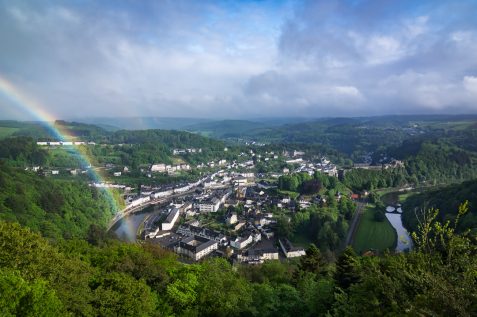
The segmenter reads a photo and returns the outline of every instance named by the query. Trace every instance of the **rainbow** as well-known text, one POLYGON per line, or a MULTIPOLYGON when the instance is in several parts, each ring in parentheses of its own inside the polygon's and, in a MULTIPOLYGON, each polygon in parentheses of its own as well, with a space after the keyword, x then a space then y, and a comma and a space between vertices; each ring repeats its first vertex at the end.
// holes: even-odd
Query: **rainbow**
MULTIPOLYGON (((0 75, 0 92, 5 96, 23 111, 33 116, 44 124, 44 125, 58 141, 70 141, 74 139, 67 129, 61 125, 55 125, 56 117, 46 111, 44 107, 38 102, 30 97, 5 78, 0 75)), ((88 167, 92 166, 92 157, 89 153, 87 147, 79 145, 80 146, 73 146, 72 148, 76 155, 80 160, 82 165, 88 167)), ((89 174, 95 183, 104 183, 104 177, 97 171, 93 168, 89 168, 90 173, 89 174)), ((110 190, 106 188, 102 188, 115 212, 119 210, 118 206, 110 190)))

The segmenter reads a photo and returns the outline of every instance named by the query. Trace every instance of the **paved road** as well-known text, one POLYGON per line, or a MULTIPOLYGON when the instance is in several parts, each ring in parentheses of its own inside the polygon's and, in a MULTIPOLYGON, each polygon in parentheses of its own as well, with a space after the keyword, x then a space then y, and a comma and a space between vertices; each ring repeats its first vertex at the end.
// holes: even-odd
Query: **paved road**
POLYGON ((353 241, 352 241, 355 235, 356 230, 359 224, 360 217, 361 217, 364 212, 364 208, 367 204, 364 202, 359 202, 361 201, 357 202, 357 208, 352 220, 348 233, 346 240, 345 246, 347 246, 351 245, 353 241))

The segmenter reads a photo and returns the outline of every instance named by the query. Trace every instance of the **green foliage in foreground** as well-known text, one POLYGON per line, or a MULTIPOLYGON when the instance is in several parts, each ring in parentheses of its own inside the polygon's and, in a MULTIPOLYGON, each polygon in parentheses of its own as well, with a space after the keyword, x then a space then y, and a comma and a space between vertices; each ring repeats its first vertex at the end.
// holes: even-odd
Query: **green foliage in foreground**
MULTIPOLYGON (((414 238, 416 242, 416 250, 406 254, 393 255, 387 254, 381 257, 359 257, 349 248, 342 253, 335 264, 326 263, 317 247, 311 246, 304 257, 293 263, 267 262, 261 265, 232 267, 225 259, 216 258, 197 264, 187 265, 179 263, 173 254, 151 244, 136 245, 110 241, 101 241, 98 247, 81 240, 63 241, 54 246, 37 234, 17 224, 0 222, 0 289, 2 293, 0 304, 1 315, 44 316, 249 316, 394 316, 400 315, 423 316, 471 316, 477 314, 477 261, 475 240, 469 236, 456 234, 453 226, 435 222, 436 213, 430 213, 414 238)), ((465 216, 466 205, 459 209, 459 218, 465 216)))
POLYGON ((40 177, 36 173, 28 172, 10 167, 0 162, 0 220, 14 221, 31 228, 35 231, 40 232, 46 237, 56 240, 64 238, 85 238, 91 225, 105 227, 112 216, 113 207, 106 193, 79 181, 72 181, 58 180, 51 178, 40 177))
POLYGON ((383 251, 387 249, 392 249, 396 242, 396 232, 385 216, 384 217, 383 221, 376 221, 376 210, 368 205, 361 217, 354 241, 353 246, 355 250, 359 253, 372 249, 380 251, 383 251))

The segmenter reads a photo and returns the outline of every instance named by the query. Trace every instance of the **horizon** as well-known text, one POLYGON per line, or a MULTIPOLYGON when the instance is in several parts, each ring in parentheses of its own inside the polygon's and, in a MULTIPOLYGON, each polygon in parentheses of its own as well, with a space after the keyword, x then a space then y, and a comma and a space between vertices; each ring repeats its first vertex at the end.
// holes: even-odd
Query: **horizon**
MULTIPOLYGON (((269 123, 275 121, 282 121, 281 123, 277 123, 273 126, 291 125, 306 122, 315 122, 323 120, 344 119, 354 119, 358 120, 362 119, 397 118, 405 119, 406 118, 426 119, 430 120, 435 119, 454 119, 459 121, 467 119, 471 120, 477 118, 477 113, 472 113, 452 114, 442 113, 422 114, 392 114, 374 115, 352 116, 337 116, 315 117, 268 117, 218 118, 190 117, 131 117, 96 117, 74 118, 60 118, 53 120, 48 120, 36 118, 34 119, 6 119, 0 118, 0 122, 13 122, 51 125, 60 121, 68 123, 77 123, 91 125, 100 127, 101 125, 128 130, 137 130, 139 127, 132 128, 128 127, 124 127, 120 124, 116 125, 106 121, 134 119, 137 120, 157 120, 156 123, 160 123, 160 121, 167 121, 188 120, 188 123, 178 127, 179 131, 202 123, 213 123, 234 121, 236 122, 269 123)), ((143 129, 175 130, 168 127, 149 127, 144 124, 143 129)))
POLYGON ((264 118, 306 118, 359 117, 397 115, 476 114, 477 110, 477 25, 473 12, 477 12, 477 2, 472 0, 454 1, 389 1, 314 1, 272 0, 229 2, 208 1, 140 2, 116 1, 93 2, 27 1, 0 1, 0 39, 4 48, 0 53, 0 80, 6 85, 0 86, 0 119, 39 119, 33 112, 38 110, 21 104, 9 95, 10 87, 27 100, 32 100, 43 112, 54 118, 76 119, 114 117, 119 113, 126 118, 136 117, 201 118, 214 120, 264 118))
POLYGON ((378 118, 382 118, 393 117, 397 118, 414 117, 438 117, 461 118, 465 119, 467 116, 470 119, 477 117, 477 113, 445 113, 422 113, 400 114, 395 113, 385 114, 366 115, 346 116, 311 116, 307 117, 303 116, 275 116, 239 117, 212 117, 174 116, 100 116, 80 117, 56 118, 54 120, 44 120, 36 118, 28 119, 4 118, 0 117, 0 121, 8 121, 30 123, 42 123, 62 121, 67 122, 85 123, 89 124, 88 120, 109 120, 140 119, 178 120, 198 120, 206 122, 237 121, 261 122, 271 120, 276 120, 291 121, 296 120, 311 121, 327 119, 355 119, 378 118))

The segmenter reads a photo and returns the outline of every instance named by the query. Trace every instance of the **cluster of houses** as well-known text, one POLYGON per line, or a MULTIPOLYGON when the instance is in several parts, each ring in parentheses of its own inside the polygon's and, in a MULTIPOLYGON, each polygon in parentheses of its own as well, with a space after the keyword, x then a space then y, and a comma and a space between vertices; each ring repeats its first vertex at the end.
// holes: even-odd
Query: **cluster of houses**
POLYGON ((372 165, 370 162, 362 163, 354 163, 353 166, 354 170, 355 169, 380 170, 387 169, 401 168, 405 166, 404 162, 399 160, 393 159, 389 159, 385 157, 380 164, 376 165, 372 165))
POLYGON ((40 174, 44 176, 51 176, 66 175, 70 175, 74 176, 87 174, 88 170, 92 166, 88 166, 88 169, 71 168, 65 168, 61 169, 55 168, 50 168, 38 166, 33 166, 29 167, 26 167, 24 170, 28 171, 29 170, 40 174))
MULTIPOLYGON (((205 176, 194 182, 158 187, 154 187, 142 186, 140 194, 137 196, 131 196, 127 198, 126 203, 128 207, 135 207, 159 199, 164 199, 176 195, 181 195, 195 190, 200 186, 207 187, 207 184, 222 182, 220 188, 228 185, 235 180, 231 175, 236 175, 221 170, 205 176)), ((211 197, 214 198, 218 198, 222 204, 228 196, 222 196, 220 197, 211 197)), ((205 204, 210 205, 211 201, 204 202, 204 208, 210 208, 205 206, 205 204)), ((214 207, 214 211, 219 209, 214 207)), ((241 177, 239 175, 235 177, 241 177)))
POLYGON ((157 163, 159 164, 153 164, 150 169, 150 172, 169 173, 170 173, 183 170, 186 171, 191 169, 190 165, 188 164, 184 164, 170 165, 162 163, 157 163))
MULTIPOLYGON (((326 158, 322 157, 319 163, 315 163, 307 162, 300 158, 286 161, 288 164, 296 163, 300 164, 298 168, 294 171, 295 173, 300 172, 306 172, 311 175, 312 175, 317 171, 327 175, 337 177, 338 175, 338 171, 337 167, 326 158)), ((283 171, 285 173, 289 173, 290 171, 288 169, 283 171)))
POLYGON ((88 145, 96 145, 96 143, 95 142, 75 141, 41 141, 37 142, 37 145, 42 146, 69 146, 88 145))
MULTIPOLYGON (((164 247, 193 260, 197 261, 209 255, 222 256, 228 254, 235 262, 255 264, 256 263, 262 263, 266 260, 278 260, 281 252, 283 258, 288 258, 297 257, 305 255, 305 249, 293 246, 291 242, 285 239, 279 239, 277 244, 275 240, 269 240, 264 244, 260 246, 261 236, 259 230, 242 232, 240 236, 234 237, 229 237, 218 231, 203 227, 196 224, 187 223, 178 226, 177 229, 166 231, 164 230, 156 231, 154 236, 149 234, 144 237, 158 243, 164 247)), ((176 213, 170 213, 167 220, 176 213)))
MULTIPOLYGON (((305 255, 304 249, 295 247, 287 240, 275 240, 276 223, 273 213, 265 213, 261 211, 266 209, 265 204, 277 203, 257 186, 249 186, 245 187, 234 185, 234 178, 244 176, 228 173, 217 173, 216 178, 230 178, 229 188, 213 189, 201 187, 201 190, 187 196, 187 202, 167 207, 162 213, 152 218, 144 227, 143 237, 159 244, 183 256, 196 261, 210 255, 221 256, 230 256, 234 261, 242 263, 261 263, 267 260, 296 257, 305 255), (228 229, 222 232, 200 225, 199 221, 194 218, 188 222, 179 225, 178 220, 181 214, 184 219, 200 214, 216 213, 222 207, 237 206, 240 202, 243 209, 239 214, 235 211, 224 213, 222 225, 228 229)), ((211 181, 212 177, 208 177, 206 181, 211 181)), ((289 199, 282 204, 290 203, 289 199)))
POLYGON ((173 153, 174 155, 178 155, 190 153, 201 153, 202 151, 202 149, 200 148, 189 148, 185 149, 173 149, 173 153))

